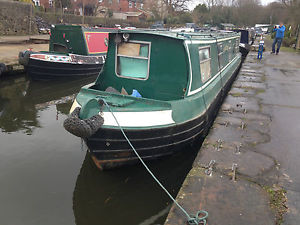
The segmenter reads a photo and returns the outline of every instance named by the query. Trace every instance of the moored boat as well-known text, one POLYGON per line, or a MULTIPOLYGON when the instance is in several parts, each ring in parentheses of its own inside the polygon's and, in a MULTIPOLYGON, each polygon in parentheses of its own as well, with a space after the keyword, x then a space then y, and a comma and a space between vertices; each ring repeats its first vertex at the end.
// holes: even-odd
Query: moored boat
POLYGON ((101 169, 106 169, 136 163, 138 159, 121 133, 119 125, 123 128, 130 141, 144 160, 156 159, 173 153, 185 145, 192 142, 198 137, 206 133, 218 110, 219 105, 235 77, 241 64, 241 55, 239 51, 239 44, 240 34, 234 33, 213 32, 207 33, 186 33, 147 31, 137 30, 133 31, 123 30, 109 34, 109 47, 105 64, 95 83, 83 87, 77 96, 70 111, 71 115, 64 123, 65 128, 70 132, 84 139, 95 163, 101 169))
POLYGON ((29 76, 30 76, 35 80, 47 80, 60 78, 85 76, 94 75, 98 75, 105 61, 108 42, 108 32, 109 32, 115 29, 105 28, 86 28, 81 26, 67 25, 56 25, 51 28, 49 48, 49 51, 36 52, 28 51, 20 52, 19 57, 20 63, 26 67, 29 76))
POLYGON ((241 33, 241 35, 239 47, 240 51, 242 55, 242 58, 244 61, 249 52, 252 44, 250 44, 249 30, 245 29, 234 29, 235 32, 241 33))

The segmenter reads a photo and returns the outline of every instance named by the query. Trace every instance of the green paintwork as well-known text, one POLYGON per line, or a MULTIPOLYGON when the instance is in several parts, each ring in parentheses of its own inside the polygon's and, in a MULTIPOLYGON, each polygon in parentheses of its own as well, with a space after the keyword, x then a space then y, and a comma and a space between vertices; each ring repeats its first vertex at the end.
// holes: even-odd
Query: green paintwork
POLYGON ((73 53, 81 55, 88 55, 88 54, 83 34, 82 28, 81 26, 65 25, 54 25, 56 26, 51 28, 51 35, 50 39, 49 50, 50 52, 54 52, 54 44, 59 44, 68 48, 69 49, 69 53, 73 53), (65 41, 69 39, 69 42, 65 41), (65 33, 65 38, 64 36, 65 33))
POLYGON ((79 93, 76 98, 77 102, 82 103, 79 105, 85 105, 89 100, 94 98, 99 99, 101 98, 106 100, 113 108, 114 106, 114 111, 124 112, 149 111, 154 111, 171 109, 171 105, 169 102, 143 98, 138 98, 128 95, 122 95, 101 91, 95 90, 96 85, 95 87, 94 83, 89 85, 84 86, 79 93))
MULTIPOLYGON (((241 56, 238 50, 238 46, 240 35, 236 33, 231 33, 193 34, 192 33, 182 34, 167 32, 131 31, 119 31, 119 33, 114 33, 110 34, 109 45, 106 62, 95 83, 82 88, 76 99, 76 101, 83 107, 92 98, 105 98, 112 107, 115 112, 125 112, 156 111, 170 109, 172 110, 172 118, 176 124, 184 123, 203 115, 214 101, 222 90, 224 86, 237 69, 241 62, 241 56), (138 41, 151 42, 151 50, 149 76, 147 80, 143 80, 131 79, 117 76, 115 71, 116 45, 115 41, 116 35, 122 36, 124 32, 130 34, 130 41, 138 41), (199 48, 210 46, 211 64, 210 63, 211 76, 204 84, 201 79, 200 63, 199 58, 199 48), (142 96, 142 98, 137 98, 130 96, 105 92, 106 87, 112 87, 119 91, 124 87, 130 95, 135 88, 142 96), (224 52, 220 58, 220 64, 219 62, 217 41, 223 45, 224 52)), ((88 117, 82 117, 83 120, 88 117)), ((105 107, 103 110, 108 111, 105 107)))
POLYGON ((130 40, 151 42, 150 65, 149 78, 146 80, 139 80, 124 78, 116 76, 115 69, 115 59, 116 45, 114 44, 115 34, 110 34, 109 43, 114 43, 109 45, 106 62, 101 73, 96 81, 96 89, 104 91, 107 87, 111 86, 120 91, 123 86, 130 95, 133 89, 138 90, 141 95, 145 98, 160 100, 173 100, 183 98, 185 93, 184 89, 186 88, 188 79, 187 74, 188 67, 187 63, 187 59, 184 51, 184 47, 181 40, 174 39, 174 38, 154 36, 150 34, 138 34, 132 33, 130 40), (172 85, 168 85, 170 82, 170 78, 172 81, 172 85))
MULTIPOLYGON (((53 27, 51 27, 51 33, 49 46, 49 50, 50 52, 59 53, 55 51, 54 45, 57 44, 61 45, 67 48, 68 49, 68 53, 71 53, 81 55, 103 55, 101 54, 89 54, 87 46, 84 35, 84 32, 101 32, 101 29, 97 29, 89 28, 84 27, 75 25, 56 25, 53 27)), ((107 29, 106 31, 103 32, 107 32, 107 29)), ((113 32, 113 30, 110 31, 113 32)), ((106 29, 108 28, 103 28, 106 29)))

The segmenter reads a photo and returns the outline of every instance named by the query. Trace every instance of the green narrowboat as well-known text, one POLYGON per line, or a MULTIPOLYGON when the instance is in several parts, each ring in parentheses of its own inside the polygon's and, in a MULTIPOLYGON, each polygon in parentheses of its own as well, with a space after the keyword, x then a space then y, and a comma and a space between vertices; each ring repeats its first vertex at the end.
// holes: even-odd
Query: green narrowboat
POLYGON ((110 28, 90 28, 74 25, 53 25, 51 28, 49 48, 49 51, 34 52, 28 51, 20 52, 19 57, 20 63, 26 67, 29 76, 36 80, 48 80, 69 77, 79 77, 91 75, 98 75, 105 61, 108 43, 108 32, 115 30, 110 28))
POLYGON ((65 120, 64 127, 70 132, 84 139, 95 163, 101 169, 108 169, 123 165, 136 163, 138 159, 123 136, 117 123, 115 117, 137 151, 144 160, 154 159, 169 155, 178 150, 183 149, 182 146, 192 142, 196 138, 206 133, 218 110, 219 106, 239 69, 241 62, 241 55, 239 51, 239 44, 240 34, 236 33, 211 32, 207 33, 185 33, 139 30, 121 30, 117 32, 109 34, 109 45, 106 61, 98 77, 94 83, 82 87, 73 104, 69 118, 65 120), (110 111, 114 113, 114 117, 110 111))

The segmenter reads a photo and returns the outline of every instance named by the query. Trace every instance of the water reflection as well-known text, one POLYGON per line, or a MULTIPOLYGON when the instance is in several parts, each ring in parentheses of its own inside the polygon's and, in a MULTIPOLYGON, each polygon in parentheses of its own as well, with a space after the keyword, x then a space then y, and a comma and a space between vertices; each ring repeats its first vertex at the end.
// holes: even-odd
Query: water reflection
MULTIPOLYGON (((170 199, 167 196, 154 181, 141 165, 137 165, 104 172, 100 172, 94 165, 90 157, 89 153, 87 153, 77 180, 73 196, 73 207, 75 219, 77 225, 103 225, 114 225, 118 224, 129 225, 139 224, 140 225, 163 224, 171 205, 170 199)), ((183 152, 168 158, 148 163, 154 173, 171 193, 175 197, 184 179, 190 168, 196 153, 196 148, 187 147, 183 152)))
POLYGON ((31 134, 34 127, 40 127, 37 118, 37 111, 34 106, 34 105, 26 96, 27 90, 29 85, 29 81, 22 77, 21 78, 2 81, 0 84, 0 108, 1 112, 0 117, 0 126, 3 132, 13 132, 18 130, 22 130, 25 134, 31 134))
POLYGON ((23 76, 19 76, 3 80, 0 81, 0 127, 2 131, 7 133, 19 131, 29 135, 31 134, 35 128, 40 127, 40 123, 38 119, 38 110, 42 110, 51 105, 56 105, 58 113, 67 114, 74 97, 81 86, 95 81, 95 77, 91 77, 80 79, 75 79, 62 81, 42 82, 34 82, 23 76))

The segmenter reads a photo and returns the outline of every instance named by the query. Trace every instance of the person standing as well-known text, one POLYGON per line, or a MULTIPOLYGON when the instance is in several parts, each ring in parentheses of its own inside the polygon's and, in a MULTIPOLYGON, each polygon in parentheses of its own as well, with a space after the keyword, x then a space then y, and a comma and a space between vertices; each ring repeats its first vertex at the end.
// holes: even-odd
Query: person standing
POLYGON ((286 29, 282 22, 280 22, 279 26, 275 26, 274 29, 275 32, 276 30, 276 33, 273 44, 272 45, 272 50, 271 54, 275 53, 275 46, 277 43, 276 55, 278 55, 279 51, 284 35, 285 29, 286 29))

